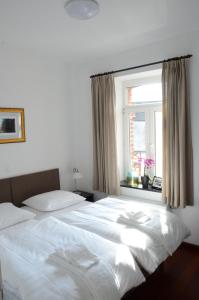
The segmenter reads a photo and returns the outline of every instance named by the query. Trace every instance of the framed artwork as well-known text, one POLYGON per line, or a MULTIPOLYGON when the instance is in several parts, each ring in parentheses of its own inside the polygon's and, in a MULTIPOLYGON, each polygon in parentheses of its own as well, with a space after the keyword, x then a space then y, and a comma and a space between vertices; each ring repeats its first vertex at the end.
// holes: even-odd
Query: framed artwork
POLYGON ((25 126, 24 113, 24 109, 22 108, 0 108, 0 144, 5 143, 10 143, 25 142, 25 126))
POLYGON ((159 177, 154 176, 152 184, 152 188, 156 188, 157 189, 162 190, 162 179, 163 178, 159 177))

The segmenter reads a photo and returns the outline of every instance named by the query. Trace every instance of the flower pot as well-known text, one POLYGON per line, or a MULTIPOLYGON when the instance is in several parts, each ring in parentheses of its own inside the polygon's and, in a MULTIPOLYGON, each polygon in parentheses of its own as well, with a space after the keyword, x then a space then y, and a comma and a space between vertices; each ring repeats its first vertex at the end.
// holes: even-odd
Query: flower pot
POLYGON ((144 189, 148 189, 149 181, 149 176, 147 175, 145 175, 141 177, 141 179, 142 185, 144 189))

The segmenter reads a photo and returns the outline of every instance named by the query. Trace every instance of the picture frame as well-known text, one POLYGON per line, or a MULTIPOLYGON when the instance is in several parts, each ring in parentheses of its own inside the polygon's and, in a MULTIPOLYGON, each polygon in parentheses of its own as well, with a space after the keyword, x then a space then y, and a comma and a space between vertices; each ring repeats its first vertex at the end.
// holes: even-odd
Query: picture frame
POLYGON ((25 124, 24 109, 22 108, 0 108, 0 144, 11 143, 15 143, 24 142, 26 141, 25 132, 25 124))
POLYGON ((162 190, 162 178, 160 177, 155 176, 153 177, 152 188, 160 190, 162 190))

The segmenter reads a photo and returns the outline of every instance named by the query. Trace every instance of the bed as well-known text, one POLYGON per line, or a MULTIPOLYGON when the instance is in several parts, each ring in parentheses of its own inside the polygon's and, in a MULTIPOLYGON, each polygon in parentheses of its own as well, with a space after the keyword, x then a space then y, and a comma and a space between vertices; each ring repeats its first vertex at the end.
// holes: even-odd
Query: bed
POLYGON ((38 211, 32 208, 24 207, 22 203, 25 199, 35 195, 60 189, 59 176, 59 169, 46 171, 0 180, 0 202, 10 202, 17 206, 35 214, 34 219, 15 225, 0 231, 0 256, 3 280, 6 299, 18 299, 29 300, 38 299, 41 295, 43 299, 78 299, 85 300, 94 299, 98 300, 103 299, 115 300, 120 299, 146 280, 147 276, 155 271, 167 257, 174 252, 189 233, 187 229, 176 216, 162 208, 151 205, 142 205, 135 201, 125 201, 110 197, 100 200, 95 204, 84 201, 75 205, 48 213, 38 211), (129 216, 129 211, 134 212, 133 217, 129 216))

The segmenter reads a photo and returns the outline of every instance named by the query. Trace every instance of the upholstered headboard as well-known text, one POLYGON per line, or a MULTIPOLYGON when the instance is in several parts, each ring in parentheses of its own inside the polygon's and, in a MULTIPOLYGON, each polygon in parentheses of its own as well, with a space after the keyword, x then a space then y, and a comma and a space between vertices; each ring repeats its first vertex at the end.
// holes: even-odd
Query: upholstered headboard
POLYGON ((11 202, 15 205, 19 207, 23 205, 22 202, 26 199, 32 196, 42 193, 60 189, 59 168, 30 174, 29 174, 0 180, 0 203, 5 202, 11 202))
POLYGON ((0 203, 3 202, 12 202, 12 195, 11 188, 10 179, 4 179, 0 180, 0 203))

